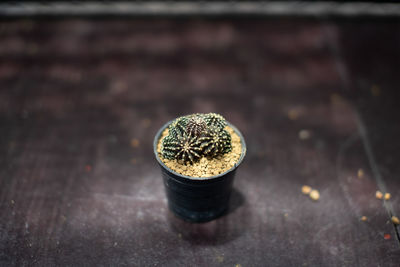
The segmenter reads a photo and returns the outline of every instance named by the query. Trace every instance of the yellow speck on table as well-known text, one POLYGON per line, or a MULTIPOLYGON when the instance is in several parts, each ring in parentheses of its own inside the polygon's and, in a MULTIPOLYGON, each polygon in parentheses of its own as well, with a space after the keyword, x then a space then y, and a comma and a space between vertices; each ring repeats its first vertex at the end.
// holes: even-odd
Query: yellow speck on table
POLYGON ((301 190, 303 194, 307 194, 305 195, 311 194, 309 193, 313 190, 312 189, 310 186, 306 185, 302 186, 301 190))
POLYGON ((391 198, 391 194, 389 193, 385 193, 384 198, 385 200, 389 200, 391 198))
POLYGON ((319 199, 320 197, 319 191, 314 189, 314 191, 313 189, 310 193, 310 198, 315 201, 319 199))
POLYGON ((376 191, 376 195, 375 195, 377 199, 382 199, 383 197, 383 196, 382 192, 378 191, 376 191))
POLYGON ((231 135, 232 151, 215 158, 210 159, 203 156, 199 161, 195 162, 191 165, 190 164, 184 165, 175 160, 164 159, 161 155, 161 150, 162 144, 161 140, 168 135, 168 128, 163 131, 157 146, 157 151, 161 160, 167 167, 180 174, 192 177, 201 177, 201 178, 214 176, 225 172, 232 168, 239 161, 242 151, 242 146, 240 138, 238 134, 231 127, 227 126, 225 128, 231 135))
POLYGON ((366 216, 362 216, 361 219, 361 221, 367 221, 367 217, 366 216))
POLYGON ((392 215, 391 220, 394 224, 399 225, 400 223, 400 221, 398 217, 394 216, 393 217, 392 215))
POLYGON ((357 173, 358 178, 362 178, 364 175, 364 171, 361 169, 359 169, 357 173))

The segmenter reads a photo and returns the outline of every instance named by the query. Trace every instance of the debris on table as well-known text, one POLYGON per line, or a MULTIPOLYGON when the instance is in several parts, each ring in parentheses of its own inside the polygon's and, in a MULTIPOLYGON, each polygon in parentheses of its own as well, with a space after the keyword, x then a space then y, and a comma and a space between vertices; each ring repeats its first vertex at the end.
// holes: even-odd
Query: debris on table
POLYGON ((379 199, 390 200, 391 196, 391 194, 390 193, 386 193, 384 194, 378 190, 375 195, 377 199, 379 199))
POLYGON ((363 169, 360 168, 357 173, 358 178, 362 178, 364 176, 364 172, 363 169))
POLYGON ((302 186, 301 190, 303 194, 309 195, 312 190, 313 189, 309 186, 307 185, 303 185, 305 186, 302 186))
POLYGON ((320 197, 319 191, 314 189, 310 192, 310 197, 312 200, 317 201, 320 197))
POLYGON ((392 216, 391 219, 392 222, 397 225, 400 225, 400 221, 398 217, 396 216, 392 216))
POLYGON ((301 130, 300 130, 298 135, 300 140, 305 140, 310 138, 311 136, 311 132, 309 130, 303 129, 301 130))
POLYGON ((320 197, 319 191, 315 189, 313 189, 309 186, 307 185, 303 185, 301 189, 302 193, 306 195, 309 195, 310 198, 315 201, 319 199, 320 197))
POLYGON ((290 109, 288 112, 288 118, 291 120, 296 120, 299 116, 299 111, 297 109, 293 108, 294 109, 290 109))
POLYGON ((134 148, 136 148, 140 145, 140 141, 138 139, 134 138, 131 140, 131 146, 134 148))
POLYGON ((391 239, 391 235, 389 234, 384 234, 384 239, 387 240, 391 239))
POLYGON ((362 216, 361 219, 361 221, 367 221, 367 217, 366 216, 362 216))

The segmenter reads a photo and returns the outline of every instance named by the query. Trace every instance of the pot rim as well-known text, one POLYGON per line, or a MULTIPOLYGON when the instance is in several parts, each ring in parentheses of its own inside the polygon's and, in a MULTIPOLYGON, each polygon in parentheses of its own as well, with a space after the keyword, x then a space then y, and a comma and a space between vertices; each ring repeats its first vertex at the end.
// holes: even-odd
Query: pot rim
POLYGON ((218 178, 223 176, 230 172, 234 171, 241 163, 245 157, 247 148, 246 145, 244 138, 240 131, 233 125, 229 122, 227 120, 227 125, 233 129, 240 138, 242 147, 242 151, 239 159, 232 168, 220 174, 214 176, 206 177, 194 177, 181 174, 177 172, 176 172, 165 165, 163 161, 160 158, 157 149, 158 142, 162 133, 174 120, 170 120, 161 127, 156 134, 153 143, 153 150, 156 158, 159 164, 165 169, 169 172, 170 172, 179 177, 186 178, 192 180, 210 180, 218 178))

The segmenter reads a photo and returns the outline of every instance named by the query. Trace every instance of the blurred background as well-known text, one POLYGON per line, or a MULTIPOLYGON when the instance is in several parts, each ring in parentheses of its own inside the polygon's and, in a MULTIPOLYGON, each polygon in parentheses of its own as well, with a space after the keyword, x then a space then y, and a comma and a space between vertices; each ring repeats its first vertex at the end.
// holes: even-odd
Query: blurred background
POLYGON ((394 1, 46 1, 5 1, 0 3, 0 266, 291 266, 397 266, 400 261, 400 227, 392 221, 392 216, 400 217, 400 167, 399 119, 400 5, 394 1), (235 191, 231 198, 231 210, 224 216, 206 224, 191 224, 180 220, 168 211, 160 170, 154 158, 152 144, 154 136, 160 127, 175 117, 195 112, 218 112, 242 132, 246 140, 248 153, 236 174, 235 191), (304 184, 320 190, 320 200, 314 202, 300 192, 304 184), (381 200, 375 197, 376 191, 391 193, 391 199, 381 200))

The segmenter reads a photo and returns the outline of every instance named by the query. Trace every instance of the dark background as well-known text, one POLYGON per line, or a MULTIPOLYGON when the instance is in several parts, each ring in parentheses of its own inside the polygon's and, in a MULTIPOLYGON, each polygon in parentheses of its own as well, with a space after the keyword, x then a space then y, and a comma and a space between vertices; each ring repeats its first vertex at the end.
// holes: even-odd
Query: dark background
POLYGON ((0 20, 0 266, 322 266, 398 266, 400 259, 399 227, 390 222, 392 214, 400 217, 399 116, 400 23, 397 17, 325 17, 289 16, 153 17, 98 17, 10 16, 0 20), (168 211, 160 171, 153 154, 152 141, 157 130, 166 122, 180 115, 195 112, 218 112, 240 129, 246 139, 248 153, 237 172, 230 210, 226 216, 205 224, 184 223, 168 211), (301 186, 306 184, 318 189, 322 196, 315 203, 301 193, 301 186), (389 201, 377 200, 374 195, 377 190, 393 194, 389 201), (311 133, 308 139, 298 138, 301 130, 311 133), (359 168, 365 173, 360 179, 357 175, 359 168), (361 216, 367 216, 367 221, 360 221, 361 216))

